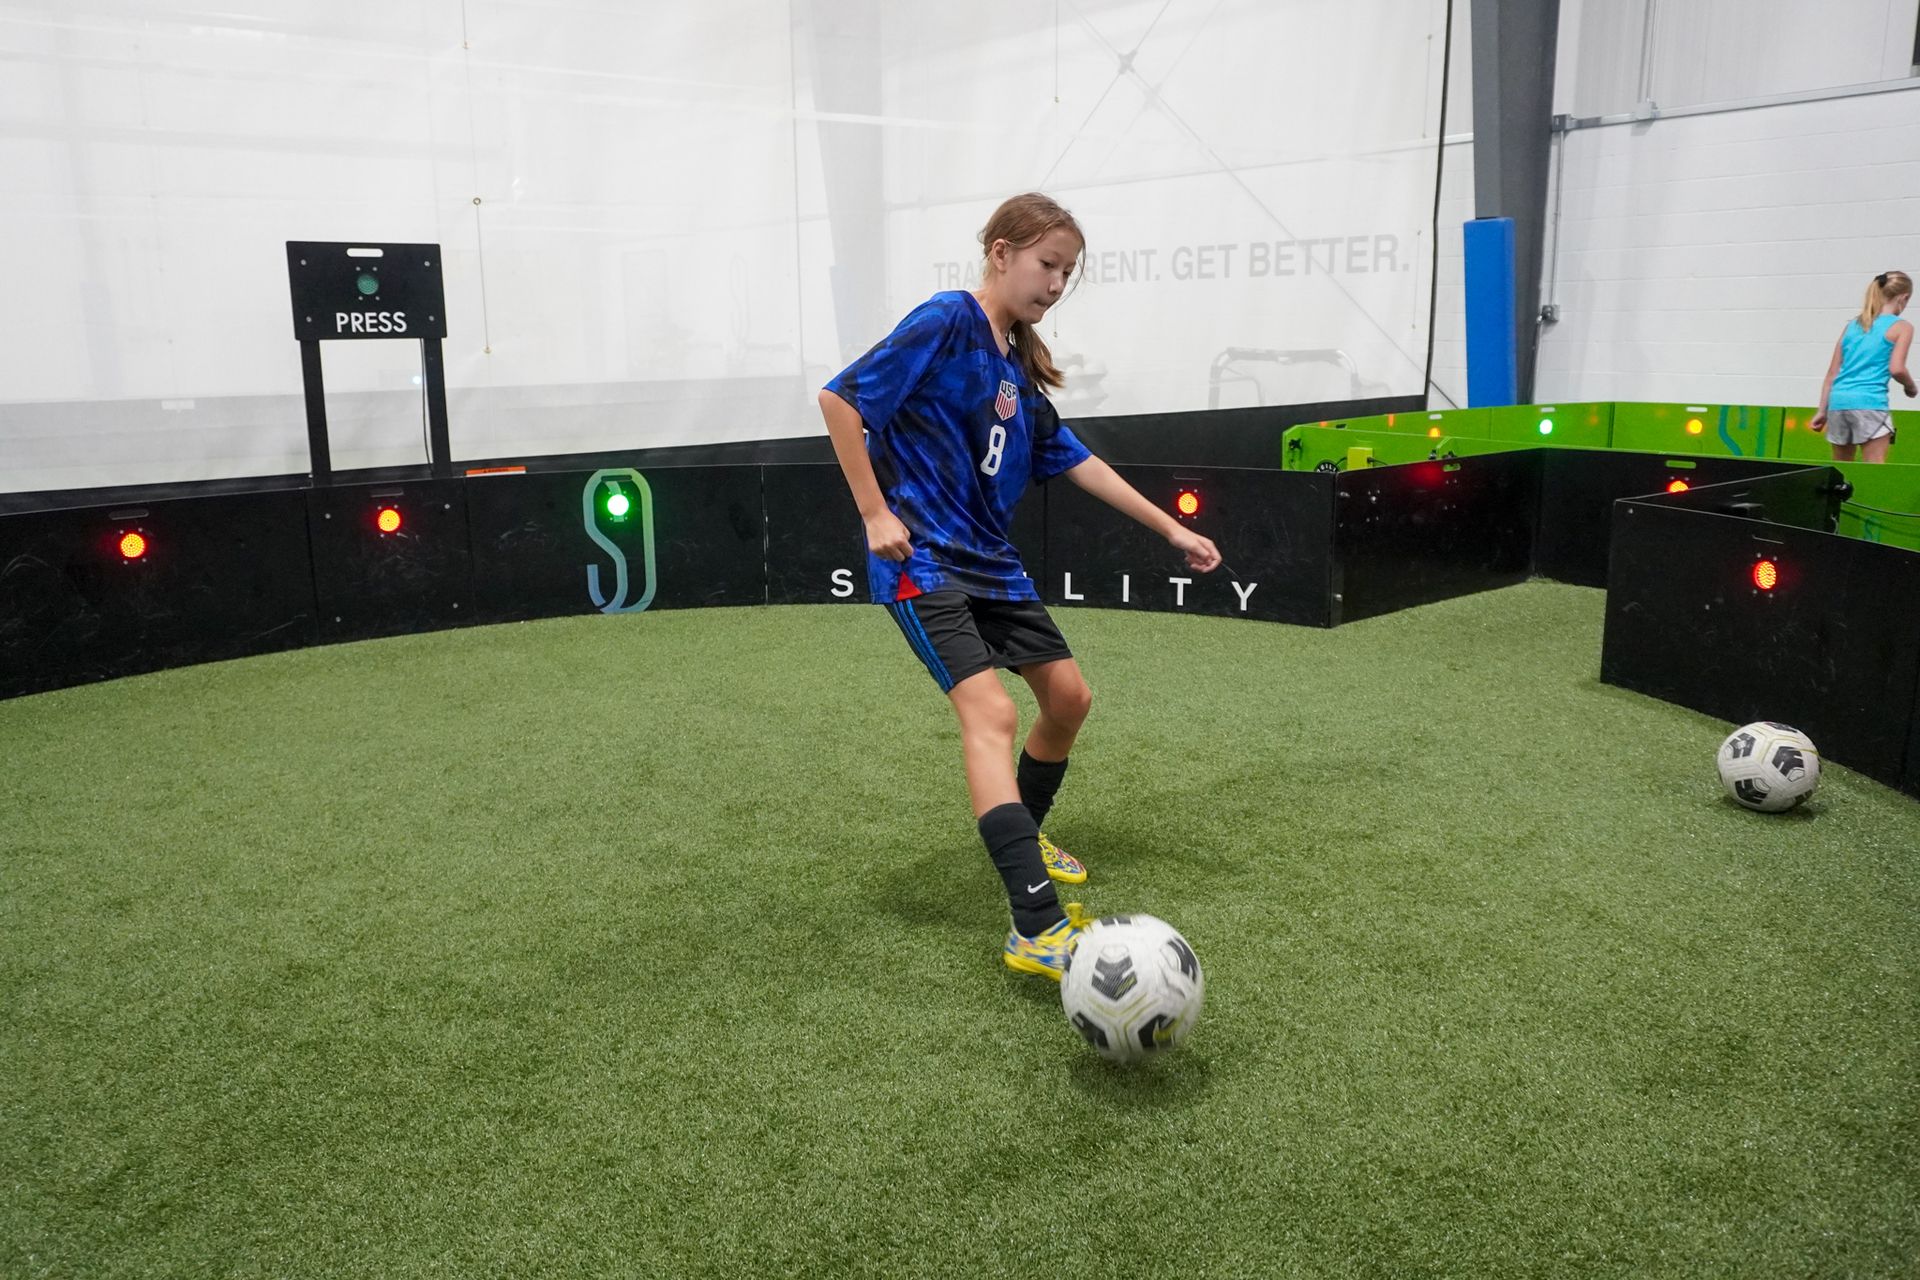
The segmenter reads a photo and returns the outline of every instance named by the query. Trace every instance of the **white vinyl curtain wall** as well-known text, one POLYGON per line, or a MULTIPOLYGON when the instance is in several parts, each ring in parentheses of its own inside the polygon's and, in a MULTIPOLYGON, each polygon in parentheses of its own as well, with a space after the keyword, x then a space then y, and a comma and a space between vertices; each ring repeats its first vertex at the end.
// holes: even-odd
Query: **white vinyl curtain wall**
MULTIPOLYGON (((817 434, 813 389, 931 292, 974 283, 980 226, 1000 197, 1038 187, 1075 211, 1090 241, 1085 279, 1043 330, 1071 377, 1062 412, 1134 413, 1420 392, 1425 362, 1445 2, 1193 0, 883 4, 875 0, 715 0, 697 5, 338 0, 325 4, 0 0, 0 230, 12 246, 10 305, 0 311, 0 489, 14 491, 305 471, 306 439, 283 256, 287 239, 441 243, 451 332, 444 351, 455 456, 493 458, 817 434)), ((402 342, 329 344, 324 350, 336 468, 422 461, 418 346, 402 342)))

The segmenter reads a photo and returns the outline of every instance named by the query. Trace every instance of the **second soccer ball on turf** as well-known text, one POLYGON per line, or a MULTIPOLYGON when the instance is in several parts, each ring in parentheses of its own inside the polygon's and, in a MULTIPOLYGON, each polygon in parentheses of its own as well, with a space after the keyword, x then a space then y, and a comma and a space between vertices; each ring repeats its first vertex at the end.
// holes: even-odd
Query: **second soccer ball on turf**
POLYGON ((1102 1057, 1118 1062, 1130 1062, 1170 1049, 1184 1039, 1198 1019, 1204 1000, 1204 975, 1191 945, 1168 923, 1148 915, 1101 917, 1080 936, 1061 984, 1062 1007, 1070 1023, 1102 1057))
POLYGON ((1819 751, 1806 735, 1787 725, 1775 722, 1755 722, 1737 729, 1724 740, 1717 755, 1718 774, 1729 795, 1742 806, 1761 812, 1780 812, 1796 806, 1812 794, 1818 784, 1820 769, 1819 751))

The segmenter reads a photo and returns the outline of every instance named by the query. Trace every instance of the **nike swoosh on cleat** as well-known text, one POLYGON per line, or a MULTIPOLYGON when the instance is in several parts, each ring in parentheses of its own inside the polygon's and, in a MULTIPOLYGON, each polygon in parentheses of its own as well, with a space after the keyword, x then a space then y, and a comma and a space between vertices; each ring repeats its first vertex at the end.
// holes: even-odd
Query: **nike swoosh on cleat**
POLYGON ((1027 886, 1027 893, 1035 893, 1047 885, 1048 881, 1045 879, 1034 885, 1027 886))

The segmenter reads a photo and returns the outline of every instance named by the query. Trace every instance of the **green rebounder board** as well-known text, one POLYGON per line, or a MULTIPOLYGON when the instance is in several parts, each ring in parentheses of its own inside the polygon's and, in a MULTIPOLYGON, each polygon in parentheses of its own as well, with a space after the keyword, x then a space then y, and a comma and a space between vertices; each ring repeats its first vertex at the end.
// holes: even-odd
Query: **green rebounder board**
POLYGON ((1539 404, 1496 407, 1490 410, 1489 434, 1494 438, 1521 444, 1558 446, 1580 448, 1606 448, 1610 444, 1614 407, 1611 403, 1583 402, 1579 403, 1539 404))
MULTIPOLYGON (((1388 435, 1408 440, 1449 441, 1447 451, 1460 455, 1539 446, 1665 453, 1680 456, 1776 457, 1797 461, 1829 463, 1833 456, 1822 432, 1811 429, 1812 408, 1664 403, 1563 402, 1559 403, 1411 412, 1327 421, 1302 427, 1388 435), (1469 447, 1467 441, 1496 441, 1495 448, 1469 447)), ((1920 465, 1920 409, 1893 409, 1896 437, 1888 452, 1888 463, 1920 465)), ((1356 438, 1345 445, 1332 441, 1313 444, 1312 465, 1334 462, 1344 468, 1347 446, 1367 443, 1356 438)), ((1373 451, 1376 465, 1421 460, 1402 449, 1383 445, 1373 451)), ((1301 458, 1297 449, 1281 466, 1298 468, 1301 458)))
POLYGON ((1490 426, 1491 410, 1484 408, 1425 411, 1393 415, 1396 421, 1393 429, 1412 433, 1432 439, 1447 437, 1492 438, 1490 426))
POLYGON ((1777 407, 1755 406, 1639 403, 1621 402, 1614 404, 1611 447, 1622 451, 1680 453, 1757 458, 1778 457, 1783 411, 1777 407))
POLYGON ((1854 462, 1836 464, 1855 490, 1842 505, 1837 530, 1841 535, 1920 551, 1920 466, 1854 462))
POLYGON ((1436 438, 1443 436, 1467 436, 1485 438, 1489 436, 1488 420, 1490 411, 1484 408, 1406 412, 1358 418, 1325 420, 1316 425, 1329 428, 1379 431, 1436 438))
POLYGON ((1814 411, 1812 407, 1786 407, 1781 410, 1782 417, 1778 457, 1789 459, 1825 462, 1831 460, 1831 450, 1822 432, 1812 429, 1810 424, 1814 411))
POLYGON ((1458 436, 1429 437, 1405 432, 1295 426, 1282 434, 1282 469, 1347 471, 1351 449, 1368 449, 1367 465, 1386 466, 1427 461, 1435 457, 1455 457, 1513 451, 1514 445, 1493 440, 1458 436))
MULTIPOLYGON (((1783 416, 1779 457, 1790 459, 1826 462, 1832 459, 1831 447, 1822 432, 1813 430, 1809 425, 1814 411, 1809 407, 1789 407, 1780 411, 1783 416)), ((1888 452, 1887 462, 1891 464, 1920 464, 1920 411, 1894 409, 1892 416, 1895 428, 1895 439, 1888 452)))

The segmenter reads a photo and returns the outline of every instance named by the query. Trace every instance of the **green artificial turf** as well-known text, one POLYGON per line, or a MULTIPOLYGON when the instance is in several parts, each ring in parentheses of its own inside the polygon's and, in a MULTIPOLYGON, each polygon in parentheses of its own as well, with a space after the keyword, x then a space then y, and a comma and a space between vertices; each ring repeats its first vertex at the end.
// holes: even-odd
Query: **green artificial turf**
POLYGON ((1920 1246, 1920 804, 1831 764, 1812 803, 1780 818, 1746 813, 1721 797, 1711 758, 1728 725, 1597 683, 1602 593, 1540 582, 1323 632, 1235 620, 1059 609, 1095 699, 1048 833, 1090 865, 1089 907, 1163 915, 1189 937, 1207 970, 1208 1008, 1186 1046, 1141 1070, 1108 1067, 1066 1025, 1052 983, 1002 969, 1005 898, 973 829, 952 712, 880 609, 840 607, 689 611, 460 630, 185 669, 0 704, 0 1276, 381 1276, 1911 1276, 1920 1246))

